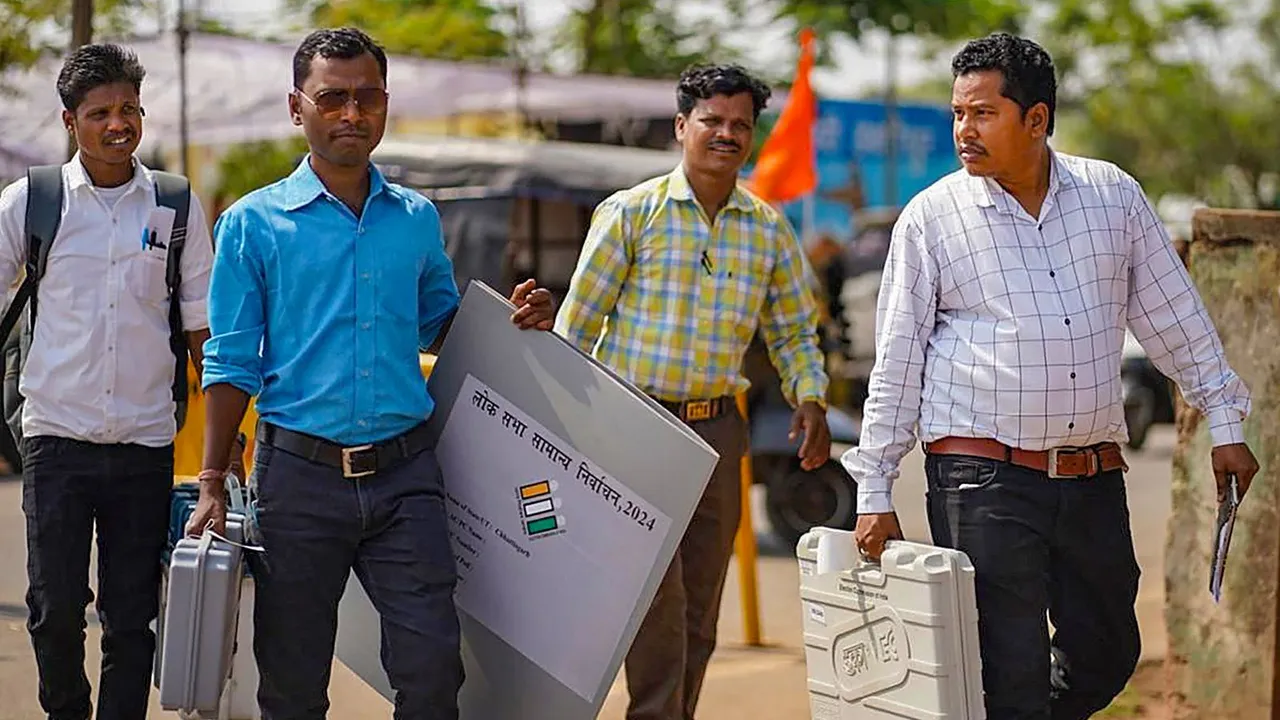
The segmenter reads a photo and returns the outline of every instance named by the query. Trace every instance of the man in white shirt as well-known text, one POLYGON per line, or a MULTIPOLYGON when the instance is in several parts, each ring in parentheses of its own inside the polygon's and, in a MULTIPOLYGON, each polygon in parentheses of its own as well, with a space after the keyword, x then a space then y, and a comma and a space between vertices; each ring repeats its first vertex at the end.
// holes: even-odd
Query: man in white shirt
POLYGON ((1244 491, 1259 467, 1243 439, 1242 423, 1250 408, 1249 392, 1228 366, 1216 331, 1151 205, 1137 181, 1110 163, 1055 153, 1047 143, 1053 130, 1056 82, 1049 54, 1031 41, 999 33, 970 43, 952 59, 954 138, 963 167, 909 201, 894 229, 879 298, 876 365, 872 373, 860 445, 842 458, 859 486, 857 544, 869 558, 879 559, 887 539, 901 536, 890 497, 901 459, 919 437, 926 452, 927 508, 934 544, 965 550, 975 565, 986 708, 989 720, 1065 720, 1090 717, 1122 691, 1139 658, 1140 640, 1134 610, 1139 574, 1129 525, 1120 445, 1126 435, 1119 370, 1126 325, 1147 350, 1156 366, 1178 383, 1188 401, 1206 415, 1214 442, 1213 464, 1221 497, 1233 473, 1244 491), (1046 611, 1056 628, 1049 640, 1046 611))
MULTIPOLYGON (((141 138, 143 111, 139 96, 144 70, 129 51, 110 45, 90 45, 77 50, 64 64, 57 85, 64 106, 63 121, 79 147, 75 157, 61 168, 62 218, 37 290, 34 333, 21 378, 24 476, 23 501, 28 533, 28 623, 39 671, 39 698, 49 720, 87 720, 93 713, 84 666, 85 608, 94 597, 88 583, 91 538, 96 524, 98 544, 97 608, 103 631, 97 719, 102 720, 145 720, 155 643, 150 624, 157 616, 160 565, 168 530, 176 424, 173 386, 176 364, 170 345, 169 296, 166 280, 166 236, 147 241, 143 234, 158 208, 153 173, 133 156, 141 138)), ((190 356, 199 371, 201 345, 207 337, 206 300, 213 250, 204 213, 195 196, 190 199, 185 248, 181 255, 180 313, 190 356)), ((0 192, 0 286, 11 286, 27 260, 26 218, 29 183, 24 178, 0 192)))

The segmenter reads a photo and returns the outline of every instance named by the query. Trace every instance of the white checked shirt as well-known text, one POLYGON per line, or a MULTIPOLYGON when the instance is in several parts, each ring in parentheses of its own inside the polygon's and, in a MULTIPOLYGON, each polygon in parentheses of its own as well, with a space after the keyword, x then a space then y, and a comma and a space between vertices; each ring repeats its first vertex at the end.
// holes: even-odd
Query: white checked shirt
MULTIPOLYGON (((169 346, 168 293, 165 280, 166 250, 142 247, 142 232, 156 204, 152 173, 139 162, 132 182, 117 189, 94 189, 77 156, 62 167, 63 206, 59 232, 50 249, 46 271, 38 286, 36 330, 19 385, 24 398, 23 431, 25 436, 50 435, 97 443, 135 443, 159 448, 173 441, 176 425, 171 391, 175 360, 169 346)), ((212 244, 202 207, 192 194, 181 266, 180 306, 184 331, 207 329, 206 299, 213 256, 212 244)), ((11 287, 26 261, 25 222, 28 185, 25 178, 6 187, 0 195, 0 287, 11 287)))
POLYGON ((859 486, 858 511, 878 514, 892 510, 891 491, 902 458, 918 439, 926 443, 948 436, 989 438, 1027 451, 1127 440, 1120 373, 1121 353, 1127 325, 1160 370, 1177 382, 1189 403, 1206 414, 1215 446, 1243 441, 1242 421, 1251 406, 1248 390, 1228 366, 1217 333, 1167 234, 1137 181, 1110 163, 1054 153, 1049 189, 1038 220, 994 181, 956 171, 909 201, 895 226, 878 299, 876 361, 864 410, 860 445, 844 453, 843 462, 859 486))

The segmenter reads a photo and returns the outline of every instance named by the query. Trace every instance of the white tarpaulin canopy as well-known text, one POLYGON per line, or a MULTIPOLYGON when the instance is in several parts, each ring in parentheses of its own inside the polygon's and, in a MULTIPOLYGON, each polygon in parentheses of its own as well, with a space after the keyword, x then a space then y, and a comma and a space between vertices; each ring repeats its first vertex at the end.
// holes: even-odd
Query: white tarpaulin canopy
MULTIPOLYGON (((675 81, 587 75, 567 76, 533 73, 527 76, 525 93, 519 98, 512 68, 496 64, 459 63, 398 56, 390 59, 388 80, 392 119, 431 119, 453 114, 514 110, 521 105, 533 116, 579 120, 663 117, 676 113, 675 81)), ((286 112, 286 97, 291 85, 291 60, 297 42, 279 43, 216 35, 192 34, 188 48, 188 123, 192 145, 215 145, 290 137, 297 133, 286 112)), ((5 73, 0 83, 17 91, 0 105, 0 177, 16 177, 32 163, 61 161, 68 141, 59 119, 61 106, 54 86, 63 58, 52 56, 31 70, 5 73)), ((142 95, 147 114, 141 153, 146 155, 156 148, 175 149, 180 141, 177 38, 167 35, 123 41, 137 52, 148 73, 142 95)), ((786 93, 778 92, 770 108, 781 108, 786 93)))

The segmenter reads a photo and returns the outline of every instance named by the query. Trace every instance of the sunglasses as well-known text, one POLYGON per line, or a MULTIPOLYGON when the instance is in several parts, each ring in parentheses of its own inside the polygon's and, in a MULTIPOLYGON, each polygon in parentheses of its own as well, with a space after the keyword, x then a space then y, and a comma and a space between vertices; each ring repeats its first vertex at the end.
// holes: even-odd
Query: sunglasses
POLYGON ((342 113, 350 102, 354 101, 359 112, 372 115, 380 115, 386 112, 389 94, 381 88, 360 88, 354 91, 339 89, 327 89, 319 91, 313 99, 300 89, 295 89, 296 93, 310 102, 321 116, 327 119, 336 118, 342 113))

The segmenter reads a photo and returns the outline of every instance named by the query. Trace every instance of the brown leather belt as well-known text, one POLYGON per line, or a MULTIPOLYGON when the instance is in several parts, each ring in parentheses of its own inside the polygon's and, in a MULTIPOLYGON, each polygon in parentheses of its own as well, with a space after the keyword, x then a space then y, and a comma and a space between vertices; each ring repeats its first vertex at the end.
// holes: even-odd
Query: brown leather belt
POLYGON ((1087 478, 1119 469, 1127 472, 1128 468, 1119 445, 1110 442, 1084 447, 1062 447, 1044 451, 1031 451, 1013 448, 994 440, 974 438, 947 437, 924 445, 925 452, 932 454, 965 455, 1006 462, 1044 473, 1055 479, 1087 478))
POLYGON ((653 398, 685 423, 702 421, 714 419, 728 412, 733 408, 736 401, 733 396, 723 396, 716 398, 701 400, 690 400, 678 402, 653 398))

